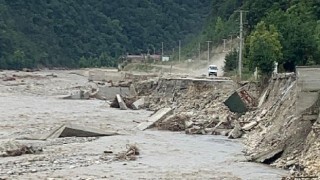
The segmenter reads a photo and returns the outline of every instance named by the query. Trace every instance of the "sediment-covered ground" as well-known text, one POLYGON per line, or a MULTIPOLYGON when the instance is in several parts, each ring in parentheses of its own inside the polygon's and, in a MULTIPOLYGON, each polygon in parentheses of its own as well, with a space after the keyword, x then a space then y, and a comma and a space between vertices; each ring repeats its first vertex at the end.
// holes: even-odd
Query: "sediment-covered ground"
MULTIPOLYGON (((1 146, 0 151, 6 156, 13 152, 8 152, 5 148, 23 147, 21 154, 13 154, 17 156, 0 157, 0 178, 5 179, 137 179, 141 178, 148 179, 278 179, 288 174, 287 172, 262 165, 248 162, 242 152, 243 146, 239 140, 231 140, 221 136, 208 136, 188 135, 183 132, 173 132, 154 130, 140 131, 135 128, 140 122, 144 122, 152 112, 144 110, 131 110, 123 111, 111 108, 106 101, 94 99, 86 100, 73 100, 61 99, 61 97, 87 86, 88 78, 84 72, 78 71, 76 73, 68 71, 20 72, 5 71, 0 73, 0 132, 1 146), (87 127, 92 127, 119 133, 120 135, 101 137, 73 137, 49 139, 45 141, 29 138, 47 133, 62 124, 69 123, 87 127), (119 158, 119 153, 127 151, 127 145, 133 145, 139 148, 139 154, 134 154, 134 161, 119 158)), ((212 94, 208 92, 204 95, 199 93, 200 102, 191 104, 191 100, 183 104, 178 104, 177 114, 192 112, 206 121, 212 122, 218 117, 211 117, 213 113, 220 117, 225 109, 221 110, 211 102, 214 98, 212 94), (213 109, 217 112, 204 112, 199 108, 213 109)), ((226 93, 216 91, 217 99, 226 93)), ((178 95, 184 97, 189 97, 187 90, 185 94, 178 95)), ((193 119, 195 123, 199 123, 198 119, 193 119)))

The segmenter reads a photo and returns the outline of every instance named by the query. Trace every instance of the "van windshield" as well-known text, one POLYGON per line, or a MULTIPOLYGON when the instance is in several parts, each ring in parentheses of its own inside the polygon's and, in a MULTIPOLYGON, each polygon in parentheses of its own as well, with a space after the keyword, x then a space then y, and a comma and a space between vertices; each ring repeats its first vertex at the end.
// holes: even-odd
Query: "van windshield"
POLYGON ((209 70, 217 70, 217 67, 213 66, 208 67, 211 69, 209 70))

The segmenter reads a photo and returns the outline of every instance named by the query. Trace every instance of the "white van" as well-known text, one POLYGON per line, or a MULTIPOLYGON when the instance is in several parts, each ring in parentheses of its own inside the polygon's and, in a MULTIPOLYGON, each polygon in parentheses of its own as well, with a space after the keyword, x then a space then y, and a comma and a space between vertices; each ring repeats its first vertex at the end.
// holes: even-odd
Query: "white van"
POLYGON ((217 76, 218 71, 218 67, 215 65, 209 65, 208 72, 208 76, 213 76, 211 75, 217 76))

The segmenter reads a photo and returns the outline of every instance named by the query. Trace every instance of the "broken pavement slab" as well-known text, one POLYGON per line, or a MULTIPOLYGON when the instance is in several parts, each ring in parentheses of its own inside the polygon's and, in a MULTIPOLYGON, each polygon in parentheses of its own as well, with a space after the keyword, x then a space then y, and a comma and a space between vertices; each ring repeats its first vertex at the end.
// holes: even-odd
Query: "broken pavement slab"
POLYGON ((121 110, 127 110, 128 109, 125 103, 122 98, 118 93, 116 96, 116 98, 118 103, 121 110))
POLYGON ((258 123, 257 121, 253 121, 247 124, 242 127, 242 130, 248 131, 255 127, 258 123))
POLYGON ((142 108, 143 105, 144 107, 145 102, 145 98, 143 97, 139 99, 132 104, 132 107, 134 110, 138 110, 142 108))
POLYGON ((245 90, 241 88, 238 90, 236 90, 233 94, 232 93, 224 103, 230 110, 231 111, 235 113, 243 113, 247 112, 250 108, 256 107, 257 104, 255 99, 245 90))
POLYGON ((101 129, 91 128, 93 127, 82 126, 71 124, 63 124, 53 130, 47 134, 40 136, 41 137, 24 138, 22 139, 37 140, 45 140, 58 138, 69 137, 93 137, 108 136, 119 135, 117 132, 107 131, 101 129))
POLYGON ((62 98, 63 99, 77 99, 75 100, 80 99, 89 99, 90 97, 90 93, 87 91, 80 90, 80 91, 73 94, 71 94, 67 96, 62 98))
POLYGON ((262 163, 267 163, 267 161, 271 161, 272 159, 276 160, 278 155, 282 153, 284 149, 284 147, 279 147, 281 148, 278 148, 271 150, 266 151, 253 156, 251 158, 252 161, 262 163))
POLYGON ((0 143, 0 157, 20 156, 26 154, 36 154, 42 152, 42 148, 40 147, 35 147, 31 145, 22 144, 17 141, 13 140, 8 140, 10 141, 4 141, 0 143))
POLYGON ((235 122, 234 128, 229 134, 228 138, 231 139, 236 139, 241 137, 243 133, 241 129, 241 127, 239 123, 237 122, 235 122))
POLYGON ((137 96, 138 94, 136 91, 136 89, 134 85, 135 84, 131 84, 129 88, 130 95, 133 96, 137 96))
POLYGON ((139 130, 143 131, 149 128, 155 124, 156 123, 162 120, 167 116, 173 112, 173 109, 171 108, 163 108, 159 110, 154 114, 150 117, 149 117, 147 121, 139 124, 137 127, 139 130))
POLYGON ((100 84, 99 89, 99 90, 97 94, 98 95, 105 98, 107 100, 113 100, 114 97, 118 94, 119 94, 123 97, 128 95, 129 93, 130 95, 129 88, 127 87, 111 87, 106 85, 102 86, 100 84))
POLYGON ((246 105, 243 101, 240 96, 237 92, 234 92, 224 103, 230 110, 231 111, 237 113, 244 113, 248 111, 248 109, 246 105))
POLYGON ((59 137, 93 137, 106 136, 110 136, 115 135, 118 133, 112 132, 106 132, 99 129, 92 128, 86 127, 82 126, 84 127, 73 125, 68 125, 64 127, 63 126, 63 130, 60 134, 59 137))

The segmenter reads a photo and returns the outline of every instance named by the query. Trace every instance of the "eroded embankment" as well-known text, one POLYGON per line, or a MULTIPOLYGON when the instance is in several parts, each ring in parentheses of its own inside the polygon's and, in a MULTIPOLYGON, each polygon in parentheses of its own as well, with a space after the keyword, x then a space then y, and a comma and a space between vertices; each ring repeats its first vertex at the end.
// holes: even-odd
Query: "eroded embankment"
MULTIPOLYGON (((87 81, 85 77, 74 75, 64 71, 56 72, 57 77, 49 77, 40 81, 44 85, 36 84, 40 82, 32 78, 22 79, 27 83, 19 86, 15 80, 10 83, 15 84, 14 89, 10 91, 6 85, 0 85, 0 93, 1 101, 0 105, 1 127, 0 135, 5 143, 9 139, 23 139, 18 141, 23 145, 28 145, 28 154, 30 150, 29 147, 41 147, 44 151, 34 154, 30 154, 12 157, 6 157, 0 158, 0 179, 128 179, 128 176, 132 179, 155 179, 201 179, 280 179, 286 172, 258 164, 242 162, 244 158, 241 152, 242 146, 237 140, 229 140, 223 137, 215 136, 188 136, 182 133, 155 131, 139 131, 135 129, 138 123, 148 118, 151 112, 143 111, 123 111, 109 108, 105 102, 93 98, 89 100, 85 99, 67 100, 54 96, 66 93, 75 86, 84 86, 87 81), (42 141, 27 140, 23 137, 45 134, 65 123, 68 123, 116 131, 124 135, 103 137, 81 137, 59 138, 42 141), (126 149, 128 143, 137 145, 142 152, 135 161, 117 161, 112 159, 126 149), (41 90, 46 89, 51 90, 46 94, 41 90), (31 85, 29 91, 24 90, 31 85)), ((193 93, 194 96, 202 92, 202 88, 193 93)), ((208 95, 213 86, 208 88, 208 95)), ((223 86, 217 86, 223 90, 223 86)), ((156 82, 155 88, 159 86, 156 82)))
MULTIPOLYGON (((315 82, 317 74, 301 71, 296 78, 296 74, 281 74, 271 79, 268 86, 262 93, 256 109, 251 109, 244 115, 232 112, 225 104, 226 100, 237 90, 237 85, 231 81, 215 79, 216 80, 189 78, 156 78, 145 81, 139 81, 133 84, 137 93, 135 100, 144 97, 143 107, 152 110, 158 110, 166 107, 173 108, 173 113, 155 124, 155 126, 162 130, 181 131, 191 134, 218 134, 227 135, 232 138, 238 138, 245 132, 246 153, 251 161, 260 162, 273 165, 282 168, 290 169, 294 172, 299 173, 306 173, 310 175, 319 175, 319 156, 320 152, 319 131, 319 99, 320 81, 319 88, 315 82)), ((310 72, 319 72, 314 69, 310 72)), ((243 88, 250 92, 250 89, 243 88)))
POLYGON ((235 91, 236 86, 232 81, 222 80, 214 80, 176 78, 168 79, 164 78, 164 79, 143 82, 136 85, 137 93, 141 96, 147 96, 146 107, 152 110, 157 110, 161 108, 168 107, 173 108, 174 112, 173 114, 157 124, 158 128, 163 130, 180 131, 186 131, 186 133, 195 134, 219 134, 224 131, 225 135, 234 127, 233 120, 236 119, 236 115, 230 111, 223 102, 235 91), (216 126, 220 123, 219 127, 216 126))
POLYGON ((257 125, 246 135, 247 155, 249 155, 253 161, 274 165, 278 167, 290 169, 292 173, 306 173, 309 175, 319 175, 320 171, 319 166, 319 135, 316 130, 318 126, 319 102, 318 92, 313 93, 313 99, 305 101, 311 94, 306 94, 301 91, 300 85, 297 80, 295 74, 285 76, 280 76, 271 80, 269 85, 260 98, 260 107, 255 111, 248 113, 241 119, 245 121, 256 122, 257 125))
POLYGON ((255 109, 249 111, 243 115, 231 112, 224 102, 237 90, 236 85, 230 81, 209 81, 178 79, 164 79, 142 82, 135 85, 139 96, 147 96, 146 107, 152 110, 157 110, 164 107, 169 107, 174 108, 174 113, 170 116, 155 125, 160 129, 175 131, 184 131, 191 134, 217 134, 228 135, 232 134, 235 129, 240 132, 238 138, 244 133, 246 148, 246 152, 249 160, 262 163, 270 164, 280 168, 289 169, 296 174, 319 175, 320 150, 319 131, 319 105, 320 103, 318 90, 304 91, 297 79, 295 74, 279 74, 278 76, 271 79, 267 88, 263 91, 255 109))

